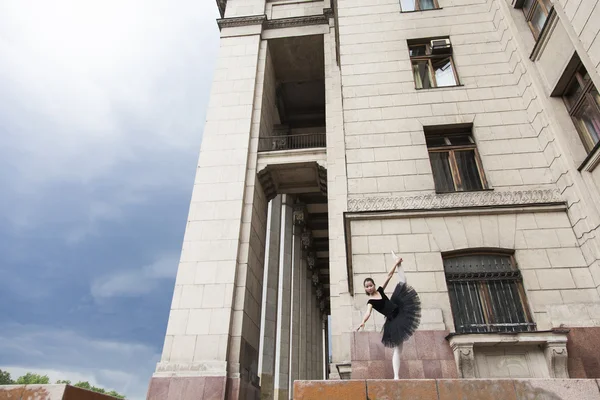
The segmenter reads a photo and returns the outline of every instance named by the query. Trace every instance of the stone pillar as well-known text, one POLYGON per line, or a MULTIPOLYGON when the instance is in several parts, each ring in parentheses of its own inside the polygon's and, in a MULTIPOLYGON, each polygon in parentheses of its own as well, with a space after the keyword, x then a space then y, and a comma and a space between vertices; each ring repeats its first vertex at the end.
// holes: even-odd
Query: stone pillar
POLYGON ((307 379, 307 357, 308 353, 307 342, 307 333, 306 329, 307 319, 307 295, 306 290, 307 286, 306 277, 307 276, 306 263, 305 259, 303 257, 300 267, 300 275, 299 280, 300 290, 299 288, 300 296, 300 315, 299 332, 300 336, 299 341, 299 370, 298 379, 303 380, 307 379))
POLYGON ((305 368, 307 379, 311 379, 311 368, 313 355, 311 351, 312 318, 312 307, 311 309, 312 302, 311 298, 312 292, 312 271, 307 271, 305 282, 305 293, 306 301, 305 306, 306 320, 304 328, 305 332, 306 360, 306 368, 305 368))
POLYGON ((269 208, 266 256, 265 257, 265 267, 263 285, 263 298, 261 318, 261 342, 260 346, 261 352, 259 360, 259 369, 261 377, 260 381, 261 391, 261 400, 273 399, 275 364, 275 352, 277 332, 277 310, 280 261, 281 218, 282 196, 278 195, 269 203, 269 208))
MULTIPOLYGON (((289 387, 293 389, 293 382, 299 378, 299 362, 300 334, 301 330, 300 321, 301 304, 300 297, 300 276, 302 265, 302 244, 300 236, 301 228, 295 225, 294 230, 293 259, 292 272, 292 294, 293 298, 292 305, 292 315, 290 331, 290 338, 291 342, 290 353, 290 376, 289 387)), ((292 399, 293 393, 290 389, 289 398, 292 399)))
POLYGON ((289 195, 282 195, 281 221, 280 254, 279 264, 280 268, 279 275, 276 330, 277 334, 275 357, 275 376, 273 400, 289 399, 290 332, 291 293, 293 232, 292 211, 292 200, 289 195))
POLYGON ((220 48, 207 115, 198 165, 162 356, 150 385, 148 399, 154 400, 189 399, 203 399, 208 392, 214 399, 244 399, 257 393, 258 354, 264 247, 266 228, 267 203, 261 187, 256 181, 256 149, 260 126, 262 86, 266 46, 260 38, 261 24, 247 28, 242 36, 233 28, 222 28, 220 48), (169 395, 172 382, 190 388, 183 394, 169 395))

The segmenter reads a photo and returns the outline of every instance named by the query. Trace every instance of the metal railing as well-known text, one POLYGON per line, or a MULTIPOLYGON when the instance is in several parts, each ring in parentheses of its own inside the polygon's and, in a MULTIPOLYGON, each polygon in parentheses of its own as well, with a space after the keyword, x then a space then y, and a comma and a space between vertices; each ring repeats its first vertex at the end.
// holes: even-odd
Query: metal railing
POLYGON ((326 147, 326 137, 325 133, 310 133, 306 134, 283 135, 273 136, 259 137, 258 151, 261 152, 287 150, 300 149, 317 148, 326 147))

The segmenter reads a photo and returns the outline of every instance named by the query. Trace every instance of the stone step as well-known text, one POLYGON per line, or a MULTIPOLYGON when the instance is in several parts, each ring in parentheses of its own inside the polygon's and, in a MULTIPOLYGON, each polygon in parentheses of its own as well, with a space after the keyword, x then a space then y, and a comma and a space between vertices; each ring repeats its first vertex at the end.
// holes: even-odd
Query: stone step
POLYGON ((328 381, 294 381, 294 400, 458 400, 600 400, 600 380, 591 379, 431 379, 409 380, 350 380, 328 381))

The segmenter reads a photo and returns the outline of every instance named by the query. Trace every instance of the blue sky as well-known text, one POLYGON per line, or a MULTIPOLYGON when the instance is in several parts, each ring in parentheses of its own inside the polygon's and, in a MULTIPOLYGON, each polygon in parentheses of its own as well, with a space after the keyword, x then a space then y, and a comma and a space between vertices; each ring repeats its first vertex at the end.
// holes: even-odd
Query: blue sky
POLYGON ((126 394, 131 399, 143 399, 151 375, 160 356, 190 198, 218 44, 217 10, 213 0, 107 0, 95 3, 76 0, 9 0, 0 2, 0 250, 0 369, 8 370, 14 378, 28 371, 49 374, 52 379, 85 380, 126 394))

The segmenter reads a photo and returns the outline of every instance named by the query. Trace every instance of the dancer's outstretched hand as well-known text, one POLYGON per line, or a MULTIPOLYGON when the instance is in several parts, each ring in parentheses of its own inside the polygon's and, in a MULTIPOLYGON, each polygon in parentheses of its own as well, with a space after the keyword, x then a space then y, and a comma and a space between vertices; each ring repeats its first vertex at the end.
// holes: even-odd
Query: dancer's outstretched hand
POLYGON ((357 331, 358 331, 362 328, 364 328, 365 324, 363 323, 362 322, 356 330, 357 331))
POLYGON ((401 257, 398 257, 395 264, 396 266, 400 266, 402 264, 403 260, 401 257))

